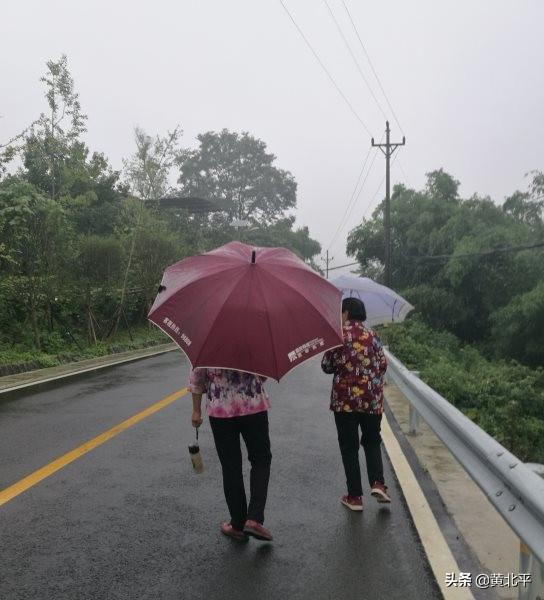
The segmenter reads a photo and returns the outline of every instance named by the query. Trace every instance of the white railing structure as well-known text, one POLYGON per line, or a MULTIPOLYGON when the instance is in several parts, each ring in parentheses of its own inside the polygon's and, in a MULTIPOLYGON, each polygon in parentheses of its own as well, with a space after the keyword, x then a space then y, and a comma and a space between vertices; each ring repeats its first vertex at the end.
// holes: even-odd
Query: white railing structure
POLYGON ((417 413, 421 416, 481 489, 498 512, 539 561, 544 565, 544 480, 434 390, 422 381, 399 361, 396 357, 386 350, 388 365, 387 376, 407 398, 417 413))

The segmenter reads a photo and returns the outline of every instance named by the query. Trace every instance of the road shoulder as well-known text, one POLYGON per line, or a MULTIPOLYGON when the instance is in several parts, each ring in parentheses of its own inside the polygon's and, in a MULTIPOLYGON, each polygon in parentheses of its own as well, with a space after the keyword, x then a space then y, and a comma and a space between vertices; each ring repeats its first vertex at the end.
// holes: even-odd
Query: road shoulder
MULTIPOLYGON (((426 424, 421 420, 420 434, 409 436, 409 403, 397 387, 388 383, 386 395, 389 412, 397 427, 397 434, 403 438, 405 448, 412 452, 422 471, 422 475, 430 479, 439 499, 433 507, 434 512, 443 511, 462 538, 453 550, 457 557, 463 571, 471 571, 473 576, 480 572, 508 574, 519 572, 519 540, 489 502, 483 493, 453 457, 449 451, 426 424), (470 554, 477 564, 470 568, 471 560, 470 554), (474 571, 478 564, 482 566, 482 571, 474 571), (463 540, 467 547, 463 552, 463 540)), ((497 587, 494 595, 504 600, 517 598, 516 589, 497 587)), ((446 526, 441 523, 441 529, 445 530, 446 526)))
POLYGON ((57 366, 0 377, 0 394, 17 390, 35 385, 51 382, 60 379, 105 368, 154 356, 175 350, 177 346, 173 343, 168 343, 142 349, 129 351, 80 361, 57 366))

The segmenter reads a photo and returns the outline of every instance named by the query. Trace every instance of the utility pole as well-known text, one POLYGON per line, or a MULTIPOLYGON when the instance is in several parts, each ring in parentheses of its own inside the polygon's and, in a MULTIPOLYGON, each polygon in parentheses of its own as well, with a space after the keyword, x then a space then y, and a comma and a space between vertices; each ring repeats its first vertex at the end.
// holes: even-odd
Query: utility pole
POLYGON ((330 261, 331 263, 334 258, 335 257, 330 257, 329 259, 329 250, 327 250, 326 253, 326 257, 324 260, 323 258, 321 259, 326 265, 326 279, 328 279, 329 273, 329 267, 330 261))
POLYGON ((386 140, 385 144, 376 144, 373 137, 371 141, 373 147, 379 147, 386 159, 386 193, 384 215, 385 251, 385 285, 391 288, 391 234, 390 211, 390 159, 397 147, 405 145, 405 137, 403 136, 402 142, 394 143, 390 143, 390 132, 389 121, 386 121, 386 140))

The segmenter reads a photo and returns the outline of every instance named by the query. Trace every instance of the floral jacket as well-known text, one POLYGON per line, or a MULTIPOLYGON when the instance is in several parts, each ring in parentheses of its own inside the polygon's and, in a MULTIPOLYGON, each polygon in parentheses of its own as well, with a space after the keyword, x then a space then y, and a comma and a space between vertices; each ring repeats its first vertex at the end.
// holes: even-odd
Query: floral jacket
POLYGON ((343 327, 344 345, 326 352, 323 357, 321 365, 324 372, 330 374, 334 374, 331 396, 330 409, 337 412, 344 411, 350 412, 355 411, 373 414, 383 414, 383 376, 387 368, 387 364, 382 345, 374 331, 366 328, 362 322, 347 320, 343 327))
POLYGON ((190 371, 189 382, 189 391, 193 393, 205 393, 207 397, 207 412, 210 417, 227 418, 252 414, 268 410, 270 406, 269 398, 262 384, 267 378, 235 370, 200 368, 190 371))

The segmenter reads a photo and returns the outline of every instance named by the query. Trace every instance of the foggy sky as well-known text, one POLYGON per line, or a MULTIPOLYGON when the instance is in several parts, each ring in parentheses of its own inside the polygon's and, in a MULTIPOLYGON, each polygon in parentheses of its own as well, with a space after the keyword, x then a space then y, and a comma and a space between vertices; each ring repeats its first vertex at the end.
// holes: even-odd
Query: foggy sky
MULTIPOLYGON (((40 77, 45 72, 45 62, 66 52, 84 112, 89 116, 86 139, 91 149, 105 152, 116 170, 134 150, 133 129, 138 124, 150 134, 163 133, 179 124, 184 131, 183 145, 194 146, 197 133, 225 128, 248 132, 265 141, 280 167, 292 171, 298 183, 297 224, 309 226, 311 234, 327 249, 347 204, 370 143, 369 136, 336 91, 277 0, 196 0, 114 1, 23 0, 2 3, 0 17, 1 82, 0 107, 0 143, 21 130, 46 109, 40 77)), ((461 194, 466 197, 478 192, 500 202, 516 189, 527 189, 526 171, 544 168, 544 2, 540 0, 417 1, 393 0, 386 2, 345 0, 408 140, 393 168, 392 179, 417 188, 423 186, 426 172, 442 167, 461 181, 461 194)), ((385 128, 384 118, 367 90, 322 0, 284 0, 293 15, 333 77, 378 141, 385 128)), ((384 174, 384 160, 380 153, 347 225, 331 249, 335 264, 346 262, 345 241, 348 231, 381 200, 382 194, 374 195, 384 174)), ((377 95, 379 90, 339 0, 328 0, 377 95)), ((394 119, 390 116, 393 142, 403 137, 394 119)), ((386 113, 391 114, 382 96, 378 96, 386 113)))

